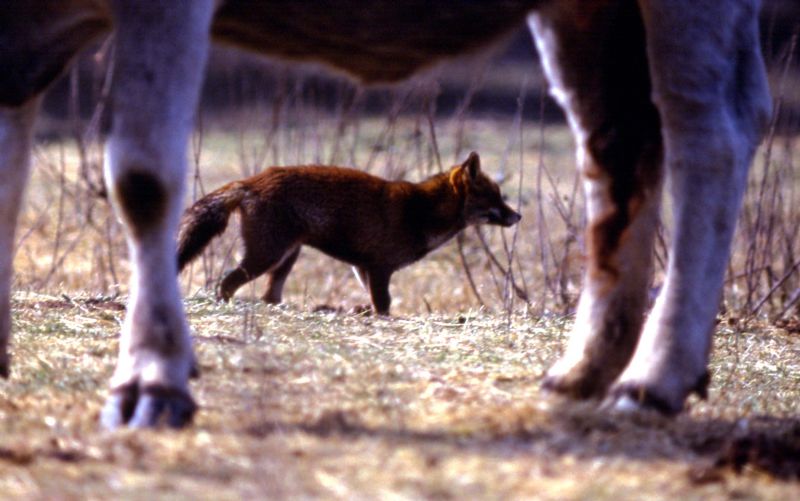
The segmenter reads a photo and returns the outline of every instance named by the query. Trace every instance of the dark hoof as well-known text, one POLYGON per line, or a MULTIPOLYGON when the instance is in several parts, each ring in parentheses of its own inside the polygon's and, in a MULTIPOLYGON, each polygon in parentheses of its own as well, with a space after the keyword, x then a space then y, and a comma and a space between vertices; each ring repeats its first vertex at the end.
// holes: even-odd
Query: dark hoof
POLYGON ((683 405, 677 406, 673 405, 666 399, 658 395, 651 389, 645 386, 631 383, 626 383, 614 387, 610 392, 608 401, 604 406, 616 411, 627 414, 649 413, 654 412, 666 417, 672 417, 680 413, 683 409, 683 405))
POLYGON ((703 400, 708 398, 708 387, 710 380, 710 375, 709 371, 704 371, 697 379, 694 385, 679 400, 666 398, 658 393, 654 388, 646 384, 627 382, 615 385, 609 393, 609 397, 605 405, 617 411, 629 413, 640 413, 655 412, 667 417, 672 417, 680 413, 684 410, 686 398, 693 393, 703 400))
POLYGON ((159 387, 147 387, 140 391, 138 385, 130 385, 112 391, 101 413, 101 425, 107 429, 115 429, 126 425, 133 428, 151 428, 160 427, 181 428, 190 424, 197 407, 190 395, 182 391, 159 387))
POLYGON ((10 375, 9 367, 8 364, 4 363, 0 363, 0 378, 7 379, 10 375))

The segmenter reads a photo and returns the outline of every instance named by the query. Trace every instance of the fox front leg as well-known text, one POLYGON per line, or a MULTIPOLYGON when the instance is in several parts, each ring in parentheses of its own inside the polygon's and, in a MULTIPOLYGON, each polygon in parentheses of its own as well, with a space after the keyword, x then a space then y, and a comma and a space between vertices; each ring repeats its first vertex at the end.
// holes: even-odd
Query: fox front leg
POLYGON ((366 274, 372 301, 373 307, 378 315, 388 316, 391 302, 391 297, 389 291, 389 284, 392 271, 380 269, 371 269, 366 274))

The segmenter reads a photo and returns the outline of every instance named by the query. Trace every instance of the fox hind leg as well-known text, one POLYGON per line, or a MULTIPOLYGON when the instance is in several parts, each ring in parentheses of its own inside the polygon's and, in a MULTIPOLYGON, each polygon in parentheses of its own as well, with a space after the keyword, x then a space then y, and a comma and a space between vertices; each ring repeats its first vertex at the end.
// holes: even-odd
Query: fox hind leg
POLYGON ((217 291, 218 298, 224 301, 229 301, 238 289, 245 284, 257 278, 264 273, 270 268, 270 262, 254 258, 250 255, 246 255, 237 267, 226 274, 221 281, 217 291))
POLYGON ((289 221, 284 216, 276 205, 272 202, 241 209, 241 234, 244 245, 244 255, 237 268, 227 273, 220 283, 217 294, 220 299, 228 301, 241 286, 268 272, 273 274, 268 292, 263 297, 268 303, 273 289, 277 292, 277 302, 279 302, 284 281, 296 259, 301 245, 300 231, 289 221))
POLYGON ((267 304, 278 304, 282 302, 282 291, 286 280, 300 253, 300 245, 287 253, 280 262, 269 271, 270 277, 268 289, 262 298, 267 304))
MULTIPOLYGON (((300 246, 293 242, 273 240, 265 245, 262 238, 262 245, 246 245, 245 254, 238 267, 227 273, 220 283, 218 290, 218 297, 227 302, 240 287, 267 272, 278 274, 272 277, 269 289, 264 298, 268 303, 274 289, 277 294, 277 302, 280 302, 280 297, 284 281, 296 259, 300 246)), ((248 243, 256 241, 245 234, 245 242, 248 243)))

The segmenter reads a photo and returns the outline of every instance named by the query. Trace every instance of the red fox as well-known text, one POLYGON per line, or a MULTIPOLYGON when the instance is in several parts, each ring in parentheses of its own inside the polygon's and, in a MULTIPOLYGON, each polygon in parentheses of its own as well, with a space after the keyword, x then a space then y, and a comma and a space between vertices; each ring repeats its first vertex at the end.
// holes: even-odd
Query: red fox
POLYGON ((302 245, 308 245, 352 265, 362 284, 369 289, 374 310, 380 315, 387 315, 390 307, 389 280, 395 271, 420 259, 470 225, 485 223, 509 227, 522 218, 504 202, 497 184, 481 172, 479 155, 473 151, 464 163, 420 182, 388 181, 352 168, 319 166, 271 167, 250 178, 230 183, 203 197, 185 212, 177 245, 179 270, 201 253, 210 240, 225 230, 231 212, 238 208, 241 215, 241 230, 245 248, 243 258, 237 268, 226 274, 221 282, 218 293, 221 299, 229 300, 238 288, 266 272, 270 274, 269 287, 263 298, 266 303, 280 304, 285 281, 298 256, 302 245))

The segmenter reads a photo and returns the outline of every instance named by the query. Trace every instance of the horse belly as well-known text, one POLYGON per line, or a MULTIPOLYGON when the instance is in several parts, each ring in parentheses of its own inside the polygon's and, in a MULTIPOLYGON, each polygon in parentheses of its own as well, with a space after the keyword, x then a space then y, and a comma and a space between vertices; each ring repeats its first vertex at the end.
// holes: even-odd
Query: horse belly
POLYGON ((287 1, 252 2, 245 0, 233 0, 225 3, 215 17, 212 32, 215 39, 281 58, 323 62, 339 68, 366 82, 396 81, 408 77, 419 69, 441 59, 477 50, 493 42, 523 23, 527 12, 539 2, 532 0, 505 1, 421 0, 377 0, 366 4, 352 0, 307 2, 287 1))

